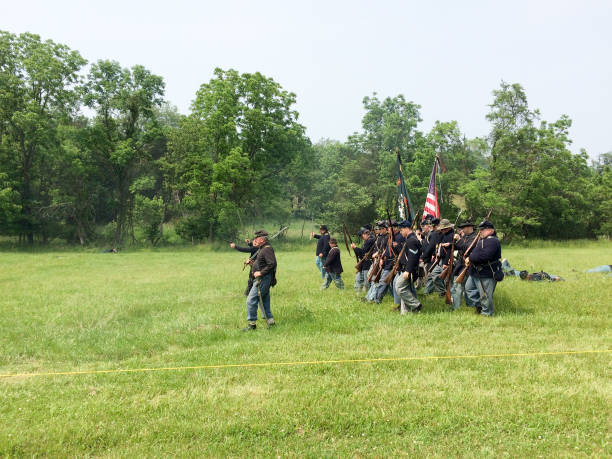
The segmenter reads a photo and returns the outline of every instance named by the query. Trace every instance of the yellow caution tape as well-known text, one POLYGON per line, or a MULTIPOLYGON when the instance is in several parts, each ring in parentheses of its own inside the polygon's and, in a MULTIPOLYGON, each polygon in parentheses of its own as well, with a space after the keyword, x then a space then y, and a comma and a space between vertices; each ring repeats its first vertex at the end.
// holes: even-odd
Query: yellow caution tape
POLYGON ((98 374, 127 373, 135 373, 165 371, 193 370, 210 369, 240 368, 311 365, 389 362, 398 361, 456 360, 465 359, 520 357, 531 357, 584 354, 600 354, 612 352, 612 350, 581 350, 575 351, 538 352, 491 354, 462 355, 428 356, 394 357, 354 359, 301 361, 227 364, 188 366, 123 369, 89 370, 54 372, 0 374, 0 378, 32 377, 41 376, 91 375, 98 374))

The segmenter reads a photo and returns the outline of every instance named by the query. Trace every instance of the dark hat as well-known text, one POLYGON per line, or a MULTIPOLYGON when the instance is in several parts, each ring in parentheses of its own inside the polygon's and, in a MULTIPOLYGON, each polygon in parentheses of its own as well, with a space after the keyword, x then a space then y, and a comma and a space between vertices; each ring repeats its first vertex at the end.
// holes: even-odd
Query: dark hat
POLYGON ((432 225, 432 219, 428 217, 424 219, 421 223, 421 225, 432 225))
POLYGON ((458 225, 458 228, 462 228, 472 226, 470 227, 475 227, 475 224, 473 222, 469 221, 465 221, 458 225))
POLYGON ((409 220, 404 220, 400 222, 399 222, 398 226, 401 228, 408 228, 412 226, 412 222, 409 220))
POLYGON ((328 229, 326 225, 320 225, 320 230, 323 230, 328 231, 328 229))
POLYGON ((255 233, 255 237, 266 237, 268 236, 268 232, 263 229, 259 230, 258 229, 255 233))
POLYGON ((396 227, 398 226, 398 224, 397 220, 393 219, 391 219, 390 224, 391 222, 391 226, 396 227))
POLYGON ((337 239, 335 238, 330 238, 329 242, 330 244, 334 244, 337 245, 337 239))
POLYGON ((358 233, 360 236, 365 233, 369 233, 371 231, 368 228, 364 227, 362 227, 359 231, 358 233))
POLYGON ((376 222, 376 228, 379 229, 386 228, 387 226, 386 222, 384 220, 380 220, 376 222))
POLYGON ((433 218, 431 222, 432 225, 436 225, 440 224, 440 219, 438 218, 433 218))
POLYGON ((372 229, 372 225, 370 224, 366 224, 362 226, 364 227, 363 228, 367 229, 369 231, 373 230, 372 229))
POLYGON ((488 228, 495 229, 495 228, 492 222, 488 220, 484 220, 478 225, 478 229, 484 229, 488 228))

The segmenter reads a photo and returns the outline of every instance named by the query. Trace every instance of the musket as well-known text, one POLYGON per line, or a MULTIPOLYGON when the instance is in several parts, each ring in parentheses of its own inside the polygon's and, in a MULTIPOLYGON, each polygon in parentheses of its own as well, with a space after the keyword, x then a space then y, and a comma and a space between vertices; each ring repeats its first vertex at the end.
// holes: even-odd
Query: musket
POLYGON ((439 261, 439 244, 437 244, 436 247, 435 251, 436 255, 433 262, 432 263, 429 268, 426 272, 426 277, 430 274, 438 263, 439 261))
MULTIPOLYGON (((347 241, 347 237, 352 246, 353 242, 349 232, 345 223, 343 222, 343 231, 344 241, 349 255, 350 257, 350 251, 351 253, 350 247, 347 241)), ((359 261, 357 254, 355 252, 356 261, 359 261)))
POLYGON ((446 304, 450 305, 452 304, 451 287, 452 275, 453 271, 454 253, 455 239, 453 235, 453 239, 451 245, 450 252, 449 263, 447 267, 447 274, 446 285, 445 300, 446 304))
POLYGON ((384 253, 380 253, 381 250, 384 250, 380 247, 376 247, 376 242, 374 246, 379 253, 377 257, 373 259, 373 264, 372 269, 368 278, 368 282, 372 282, 374 279, 374 283, 379 281, 382 270, 380 264, 384 256, 384 253))
MULTIPOLYGON (((457 278, 455 282, 462 283, 469 269, 470 265, 469 254, 477 242, 480 238, 480 229, 477 235, 472 243, 466 250, 464 253, 464 260, 465 266, 457 278)), ((485 219, 485 220, 489 220, 492 210, 491 208, 485 219)))
POLYGON ((369 250, 364 256, 361 260, 360 259, 356 265, 355 264, 356 273, 359 273, 363 264, 370 256, 372 252, 375 248, 375 244, 372 244, 372 246, 369 250))
MULTIPOLYGON (((395 255, 395 251, 393 249, 394 236, 394 232, 391 219, 389 209, 388 211, 388 207, 386 210, 388 218, 390 232, 388 233, 387 247, 389 250, 389 255, 395 255)), ((383 264, 386 258, 386 250, 384 250, 382 256, 378 262, 378 270, 374 278, 374 282, 379 283, 383 270, 381 264, 383 264)))
POLYGON ((373 261, 373 264, 372 269, 368 277, 368 282, 372 283, 371 282, 378 276, 380 270, 380 266, 378 262, 378 259, 377 259, 373 261))
POLYGON ((389 274, 384 280, 384 282, 388 285, 391 283, 396 274, 398 269, 399 269, 399 264, 402 257, 404 253, 406 247, 406 243, 405 241, 400 252, 396 260, 392 269, 389 274))
MULTIPOLYGON (((454 257, 454 244, 455 240, 453 236, 453 240, 451 246, 451 253, 449 259, 449 265, 447 265, 447 268, 443 270, 439 277, 441 280, 445 280, 448 274, 451 273, 452 276, 452 260, 454 257)), ((456 218, 455 225, 454 223, 454 228, 456 227, 459 217, 463 211, 461 209, 456 218)))
POLYGON ((259 251, 259 249, 255 252, 245 261, 243 263, 242 271, 244 271, 245 267, 252 264, 257 256, 259 251))

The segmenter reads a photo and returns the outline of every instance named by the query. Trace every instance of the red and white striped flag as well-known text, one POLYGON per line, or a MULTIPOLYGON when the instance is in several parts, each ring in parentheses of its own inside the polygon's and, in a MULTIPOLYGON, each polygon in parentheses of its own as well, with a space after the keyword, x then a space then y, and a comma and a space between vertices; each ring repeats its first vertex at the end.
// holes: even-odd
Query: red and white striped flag
POLYGON ((438 165, 438 161, 437 156, 434 162, 433 169, 431 174, 429 186, 425 204, 424 209, 423 216, 422 220, 426 218, 427 214, 437 218, 441 217, 438 204, 438 200, 436 182, 436 173, 438 165))

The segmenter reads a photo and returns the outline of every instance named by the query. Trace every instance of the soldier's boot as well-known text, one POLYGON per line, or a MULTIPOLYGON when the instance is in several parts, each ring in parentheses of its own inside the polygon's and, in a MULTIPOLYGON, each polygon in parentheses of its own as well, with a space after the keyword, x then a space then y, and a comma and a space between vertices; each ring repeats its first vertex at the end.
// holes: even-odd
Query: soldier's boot
POLYGON ((242 329, 243 332, 252 331, 256 330, 256 322, 252 321, 249 321, 246 327, 242 329))
POLYGON ((416 314, 420 312, 422 309, 422 304, 419 303, 419 305, 417 307, 413 308, 411 312, 416 314))
POLYGON ((268 319, 267 320, 267 324, 270 328, 271 327, 276 325, 274 318, 270 318, 268 319))

